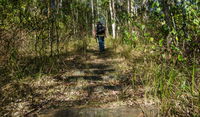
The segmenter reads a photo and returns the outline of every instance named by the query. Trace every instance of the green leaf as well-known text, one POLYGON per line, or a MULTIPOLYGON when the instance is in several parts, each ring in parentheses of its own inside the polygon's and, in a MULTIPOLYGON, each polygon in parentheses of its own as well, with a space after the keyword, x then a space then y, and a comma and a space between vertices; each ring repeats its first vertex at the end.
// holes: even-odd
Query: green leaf
POLYGON ((175 29, 174 29, 170 32, 175 35, 177 33, 175 29))
POLYGON ((199 20, 195 19, 194 18, 193 22, 195 25, 199 25, 200 24, 199 20))
POLYGON ((152 37, 149 39, 152 43, 154 40, 154 38, 152 37))
POLYGON ((180 61, 184 61, 184 59, 182 55, 178 55, 178 60, 180 61))
POLYGON ((143 31, 145 29, 145 25, 143 25, 141 27, 143 31))
POLYGON ((163 46, 163 41, 165 40, 162 39, 160 40, 159 41, 159 46, 163 47, 161 46, 163 46))
POLYGON ((161 10, 161 8, 157 8, 156 11, 157 12, 159 13, 161 10))
POLYGON ((154 45, 150 48, 155 49, 156 49, 156 46, 154 45))
POLYGON ((148 33, 144 33, 144 37, 145 35, 146 37, 151 35, 148 33))
POLYGON ((176 41, 178 41, 179 40, 177 36, 176 37, 176 41))
POLYGON ((180 51, 180 49, 174 45, 171 45, 171 47, 173 50, 180 51))
POLYGON ((161 24, 164 25, 167 23, 164 21, 162 21, 161 24))

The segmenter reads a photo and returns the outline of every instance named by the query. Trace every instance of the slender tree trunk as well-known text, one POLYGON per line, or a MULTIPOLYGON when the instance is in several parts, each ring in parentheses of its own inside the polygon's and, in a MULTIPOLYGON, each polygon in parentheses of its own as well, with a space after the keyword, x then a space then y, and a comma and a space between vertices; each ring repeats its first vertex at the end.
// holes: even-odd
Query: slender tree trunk
POLYGON ((99 0, 97 0, 96 8, 97 12, 97 17, 98 19, 100 15, 99 11, 100 13, 99 8, 99 0))
POLYGON ((51 57, 53 54, 53 48, 54 34, 55 30, 54 29, 55 27, 54 26, 55 22, 54 24, 55 20, 55 15, 54 17, 55 13, 55 9, 56 7, 55 0, 51 0, 50 3, 50 25, 51 23, 50 30, 50 36, 49 34, 50 38, 50 45, 51 57))
MULTIPOLYGON (((50 24, 51 20, 50 22, 51 18, 50 19, 51 10, 51 2, 49 1, 47 2, 48 10, 48 17, 47 15, 48 19, 48 24, 49 24, 50 24)), ((50 46, 51 40, 51 27, 48 25, 48 45, 50 48, 51 44, 50 46)))
POLYGON ((60 0, 59 7, 60 8, 62 8, 63 0, 60 0))
POLYGON ((116 15, 115 4, 115 0, 112 1, 113 14, 114 18, 113 16, 113 37, 116 38, 116 15))
POLYGON ((127 7, 128 19, 128 28, 130 28, 130 17, 129 19, 130 13, 131 1, 132 0, 128 0, 127 3, 127 7))
POLYGON ((133 0, 128 0, 128 3, 127 1, 128 4, 127 3, 128 8, 127 10, 128 14, 129 17, 128 22, 129 31, 131 31, 131 26, 132 28, 130 21, 132 19, 134 12, 134 4, 133 6, 134 2, 133 0))
POLYGON ((130 14, 131 12, 130 16, 133 17, 134 11, 134 0, 130 0, 130 14))
POLYGON ((94 17, 94 1, 92 0, 90 0, 91 4, 92 12, 92 34, 93 38, 95 35, 95 30, 94 17))
POLYGON ((116 38, 116 17, 115 6, 115 2, 112 0, 109 1, 110 13, 111 17, 112 29, 112 34, 113 38, 116 38))
POLYGON ((130 6, 131 8, 130 4, 131 0, 128 0, 127 3, 127 13, 130 14, 130 6))
POLYGON ((111 34, 109 34, 108 21, 108 16, 109 18, 108 13, 106 10, 106 35, 109 36, 111 34))

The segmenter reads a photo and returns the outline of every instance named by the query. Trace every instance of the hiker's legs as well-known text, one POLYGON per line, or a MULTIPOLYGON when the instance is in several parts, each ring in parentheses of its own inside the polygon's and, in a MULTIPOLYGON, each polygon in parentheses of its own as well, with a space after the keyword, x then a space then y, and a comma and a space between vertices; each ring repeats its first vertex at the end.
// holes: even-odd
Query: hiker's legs
POLYGON ((99 36, 98 39, 99 44, 99 48, 100 52, 104 51, 105 48, 104 43, 104 37, 103 36, 99 36))

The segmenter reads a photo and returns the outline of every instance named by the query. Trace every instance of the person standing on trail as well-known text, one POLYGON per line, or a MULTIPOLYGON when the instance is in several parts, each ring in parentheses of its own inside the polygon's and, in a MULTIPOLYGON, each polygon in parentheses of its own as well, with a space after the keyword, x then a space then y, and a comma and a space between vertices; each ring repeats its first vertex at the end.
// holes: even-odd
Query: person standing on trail
POLYGON ((105 27, 103 26, 103 22, 102 24, 99 20, 99 22, 97 22, 96 31, 96 35, 95 33, 97 40, 98 38, 99 48, 100 53, 101 52, 105 51, 104 41, 105 37, 105 27))

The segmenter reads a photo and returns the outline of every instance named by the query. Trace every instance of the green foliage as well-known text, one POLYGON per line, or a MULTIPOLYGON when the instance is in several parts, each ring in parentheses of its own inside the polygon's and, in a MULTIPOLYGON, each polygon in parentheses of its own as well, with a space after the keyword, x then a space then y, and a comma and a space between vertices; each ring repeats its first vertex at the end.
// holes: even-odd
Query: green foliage
POLYGON ((123 43, 131 46, 131 47, 135 47, 136 46, 136 42, 138 39, 135 32, 131 32, 131 33, 126 30, 125 30, 123 34, 123 43))
MULTIPOLYGON (((138 61, 143 67, 138 66, 133 68, 134 82, 139 76, 143 86, 149 84, 152 88, 154 94, 159 97, 163 104, 167 104, 162 109, 167 112, 174 109, 175 111, 168 112, 175 115, 182 112, 178 112, 177 105, 190 109, 189 105, 193 108, 196 108, 196 97, 199 86, 198 73, 197 69, 200 58, 199 54, 200 50, 200 23, 199 0, 147 0, 135 1, 128 7, 128 0, 104 0, 94 1, 94 15, 92 12, 90 0, 42 0, 0 0, 0 60, 0 79, 4 81, 1 85, 5 84, 13 80, 18 80, 28 76, 38 77, 42 73, 58 73, 63 66, 59 62, 59 57, 63 54, 68 54, 70 47, 82 53, 86 53, 89 43, 87 39, 91 35, 93 23, 101 16, 105 17, 107 33, 111 35, 112 27, 112 22, 116 23, 117 38, 112 40, 112 45, 116 50, 120 46, 122 50, 120 54, 130 61, 134 66, 138 61), (114 19, 111 18, 111 13, 109 3, 113 3, 112 9, 115 14, 114 19), (133 55, 138 56, 142 53, 146 53, 138 58, 131 58, 133 55), (131 52, 139 50, 140 54, 131 52), (177 104, 179 101, 184 103, 177 104), (195 104, 190 105, 190 102, 195 104), (55 2, 53 6, 52 1, 55 2), (141 47, 137 48, 139 44, 141 47), (189 95, 188 97, 184 95, 189 95)), ((189 116, 195 115, 195 111, 191 110, 190 115, 184 115, 189 116)))

